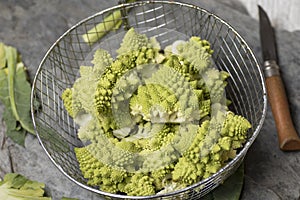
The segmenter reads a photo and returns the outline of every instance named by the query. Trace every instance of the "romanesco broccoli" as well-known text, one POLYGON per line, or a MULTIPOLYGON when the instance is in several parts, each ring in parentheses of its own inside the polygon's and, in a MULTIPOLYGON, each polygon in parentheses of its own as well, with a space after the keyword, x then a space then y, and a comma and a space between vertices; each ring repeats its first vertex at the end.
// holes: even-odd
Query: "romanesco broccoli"
POLYGON ((218 70, 213 68, 209 68, 203 73, 202 78, 204 79, 205 85, 205 90, 207 91, 207 95, 209 95, 209 99, 211 99, 211 102, 214 103, 222 102, 224 104, 226 103, 225 90, 225 88, 227 84, 226 79, 227 79, 229 75, 227 72, 221 71, 218 70))
POLYGON ((136 32, 134 28, 132 28, 128 30, 124 37, 119 49, 118 48, 117 52, 119 55, 128 53, 129 52, 142 49, 143 48, 151 48, 159 50, 160 49, 160 45, 156 40, 155 38, 150 38, 150 39, 144 34, 140 34, 136 32))
POLYGON ((76 117, 77 113, 81 111, 82 109, 80 102, 75 99, 74 100, 73 93, 73 89, 71 88, 67 88, 62 94, 62 98, 64 105, 65 108, 71 117, 76 117))
POLYGON ((151 77, 145 80, 146 85, 142 85, 138 87, 137 94, 132 96, 130 103, 131 113, 133 116, 140 115, 142 116, 143 120, 155 122, 159 123, 166 122, 166 123, 170 122, 177 123, 199 119, 199 97, 198 99, 199 90, 193 88, 189 83, 189 79, 183 76, 178 72, 172 68, 168 67, 161 67, 160 69, 153 73, 151 77))
POLYGON ((137 173, 135 174, 134 174, 124 188, 124 192, 128 195, 135 196, 145 196, 152 195, 156 193, 154 183, 154 179, 147 175, 141 173, 137 173))
MULTIPOLYGON (((145 35, 138 34, 132 27, 125 35, 122 43, 120 49, 117 50, 118 54, 117 59, 113 62, 111 62, 111 58, 106 51, 97 50, 93 59, 93 63, 98 63, 102 66, 106 64, 111 64, 110 66, 106 67, 104 72, 99 81, 96 93, 95 102, 96 107, 99 112, 104 111, 111 106, 110 102, 111 100, 112 90, 119 79, 127 72, 132 69, 138 67, 136 66, 152 63, 154 63, 156 57, 158 53, 158 49, 154 49, 153 46, 158 46, 152 41, 156 41, 153 39, 149 40, 145 35), (99 61, 99 56, 103 57, 100 62, 99 61), (97 55, 100 54, 100 56, 97 55)), ((99 66, 97 64, 95 67, 99 66)))
POLYGON ((208 119, 202 123, 194 140, 190 147, 179 160, 172 173, 174 181, 189 185, 195 183, 204 178, 206 178, 215 173, 225 164, 228 159, 234 157, 235 150, 241 147, 247 136, 247 131, 251 126, 249 122, 246 119, 234 114, 230 110, 224 114, 220 113, 210 121, 208 119))
POLYGON ((166 193, 189 186, 212 175, 222 168, 229 160, 234 158, 237 152, 247 140, 247 134, 252 125, 248 120, 228 110, 224 93, 229 73, 210 67, 213 63, 211 59, 213 51, 208 41, 193 36, 187 41, 177 41, 172 45, 165 48, 165 52, 160 50, 160 45, 155 38, 149 38, 131 28, 125 35, 115 58, 111 57, 107 51, 100 49, 95 51, 91 66, 80 66, 80 76, 75 82, 72 88, 68 88, 63 92, 62 97, 66 110, 79 126, 78 136, 86 146, 74 149, 83 176, 88 180, 87 184, 99 187, 99 189, 107 192, 137 196, 143 196, 166 193))
MULTIPOLYGON (((112 105, 112 101, 113 89, 116 85, 117 81, 123 76, 125 75, 125 73, 134 68, 138 65, 147 64, 153 62, 155 55, 146 52, 152 51, 151 49, 141 48, 141 49, 133 51, 129 53, 118 56, 118 59, 113 62, 110 66, 105 69, 105 71, 97 83, 96 90, 94 96, 94 104, 97 116, 101 124, 105 125, 107 129, 105 130, 116 128, 116 124, 115 119, 112 119, 112 111, 111 109, 112 105)), ((125 98, 121 100, 126 100, 125 98)))
POLYGON ((183 57, 190 63, 191 63, 192 67, 200 73, 201 73, 205 70, 212 64, 211 61, 211 55, 213 52, 210 48, 210 44, 205 40, 201 40, 200 38, 196 37, 191 37, 189 41, 182 43, 177 46, 178 54, 183 57))
POLYGON ((112 64, 113 60, 113 58, 111 56, 106 50, 102 49, 97 49, 94 54, 93 59, 91 62, 93 65, 94 63, 93 71, 99 79, 99 76, 100 78, 106 68, 112 64))
POLYGON ((116 193, 119 191, 118 188, 118 184, 122 183, 130 174, 124 170, 123 170, 119 168, 114 168, 104 164, 104 163, 100 162, 99 159, 95 158, 88 148, 84 147, 80 148, 75 148, 75 151, 77 159, 80 165, 80 168, 82 172, 84 177, 88 179, 88 184, 91 185, 95 186, 96 185, 100 187, 100 189, 107 192, 116 193))
POLYGON ((107 66, 108 66, 112 63, 112 59, 109 53, 102 49, 98 49, 95 53, 92 61, 93 67, 89 66, 80 66, 79 74, 80 76, 75 82, 72 88, 65 90, 62 96, 66 109, 71 116, 75 118, 79 111, 83 111, 92 115, 96 115, 95 110, 91 97, 94 96, 96 90, 97 84, 96 84, 99 78, 102 74, 107 66))

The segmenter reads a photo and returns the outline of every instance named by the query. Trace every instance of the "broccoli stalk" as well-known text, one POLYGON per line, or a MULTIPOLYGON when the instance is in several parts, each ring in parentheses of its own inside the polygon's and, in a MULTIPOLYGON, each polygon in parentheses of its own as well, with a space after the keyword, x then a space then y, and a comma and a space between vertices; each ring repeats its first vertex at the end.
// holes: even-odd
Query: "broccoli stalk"
MULTIPOLYGON (((119 29, 124 19, 122 19, 122 11, 119 9, 116 10, 104 18, 103 22, 99 23, 94 27, 89 30, 88 31, 87 33, 82 35, 82 39, 87 43, 91 45, 98 41, 110 31, 119 29)), ((137 1, 135 0, 126 0, 126 3, 131 3, 137 1)))

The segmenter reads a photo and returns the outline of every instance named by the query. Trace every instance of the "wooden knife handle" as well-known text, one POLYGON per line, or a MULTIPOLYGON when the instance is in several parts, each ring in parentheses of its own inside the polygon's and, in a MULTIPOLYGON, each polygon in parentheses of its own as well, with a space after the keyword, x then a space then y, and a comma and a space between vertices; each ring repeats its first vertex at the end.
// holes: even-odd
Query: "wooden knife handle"
POLYGON ((266 77, 266 85, 267 89, 268 97, 272 110, 273 115, 275 120, 277 130, 280 149, 287 151, 296 150, 300 150, 300 140, 298 135, 294 127, 291 116, 288 102, 284 86, 280 75, 274 75, 276 76, 266 77))

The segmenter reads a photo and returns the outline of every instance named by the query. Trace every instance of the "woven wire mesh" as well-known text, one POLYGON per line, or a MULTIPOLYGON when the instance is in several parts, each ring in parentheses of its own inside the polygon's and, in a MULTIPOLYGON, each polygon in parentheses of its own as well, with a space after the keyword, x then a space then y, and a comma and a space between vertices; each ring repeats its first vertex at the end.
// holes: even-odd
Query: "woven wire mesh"
MULTIPOLYGON (((61 36, 49 50, 39 66, 34 82, 32 94, 32 116, 36 131, 43 147, 54 164, 70 179, 83 187, 112 199, 124 199, 128 198, 135 199, 173 199, 177 197, 189 199, 198 199, 206 194, 216 187, 234 172, 243 160, 247 151, 257 136, 264 120, 266 109, 266 95, 262 72, 252 52, 246 43, 234 29, 220 18, 201 8, 191 5, 173 2, 159 1, 144 1, 130 4, 124 4, 107 9, 81 21, 61 36), (226 95, 232 101, 231 110, 247 118, 253 126, 249 131, 248 140, 236 157, 214 175, 198 183, 179 191, 159 196, 137 197, 131 197, 106 193, 87 185, 87 180, 82 176, 73 148, 83 146, 82 142, 78 139, 77 134, 78 127, 64 108, 61 95, 65 89, 71 87, 78 76, 79 67, 86 62, 95 48, 99 46, 114 55, 117 48, 116 44, 120 44, 122 37, 113 37, 126 30, 132 26, 149 36, 155 36, 162 46, 168 45, 184 36, 188 38, 192 36, 198 36, 209 41, 214 49, 213 59, 218 69, 227 71, 230 75, 226 89, 226 95), (122 9, 122 18, 123 24, 121 28, 113 31, 105 30, 105 36, 94 45, 90 45, 83 41, 81 36, 104 20, 108 13, 118 10, 122 9)), ((100 30, 96 30, 96 34, 101 34, 100 30)))

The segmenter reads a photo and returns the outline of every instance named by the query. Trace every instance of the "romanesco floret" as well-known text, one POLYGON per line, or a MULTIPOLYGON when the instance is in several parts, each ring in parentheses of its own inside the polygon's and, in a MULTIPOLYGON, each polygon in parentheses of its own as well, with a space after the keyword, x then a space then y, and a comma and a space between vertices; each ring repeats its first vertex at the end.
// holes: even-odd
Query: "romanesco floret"
POLYGON ((75 118, 78 113, 82 110, 82 107, 79 101, 76 101, 76 99, 74 99, 73 93, 73 89, 71 88, 67 88, 62 94, 62 98, 65 108, 70 116, 74 118, 75 118))
POLYGON ((233 158, 235 155, 236 149, 240 148, 245 141, 247 130, 251 127, 249 122, 244 118, 238 115, 235 115, 229 111, 224 114, 221 114, 213 119, 218 121, 211 121, 207 120, 202 123, 194 140, 187 152, 185 152, 183 157, 179 158, 179 161, 175 165, 174 171, 172 173, 174 181, 180 182, 189 185, 195 183, 201 179, 206 178, 215 173, 224 165, 229 158, 233 158))
MULTIPOLYGON (((156 128, 154 131, 152 130, 151 129, 152 133, 148 133, 148 135, 151 134, 150 137, 146 136, 145 138, 137 138, 136 140, 132 140, 133 144, 134 142, 138 148, 148 151, 154 151, 160 149, 165 146, 169 144, 172 140, 176 133, 176 131, 177 125, 171 124, 163 124, 158 126, 154 124, 154 125, 151 126, 156 128)), ((131 137, 135 137, 134 135, 131 137)), ((127 139, 128 138, 124 139, 127 140, 127 139)))
POLYGON ((201 40, 200 38, 196 37, 191 37, 189 41, 182 43, 177 46, 178 54, 183 57, 191 64, 194 69, 201 73, 205 70, 212 64, 211 61, 211 57, 212 51, 210 48, 210 44, 205 40, 201 40))
POLYGON ((117 52, 119 55, 128 53, 128 52, 132 51, 139 50, 142 48, 149 48, 160 49, 160 46, 156 39, 152 37, 150 40, 145 34, 140 34, 136 32, 134 28, 130 28, 126 33, 123 39, 119 49, 118 48, 117 52))
POLYGON ((88 184, 91 185, 96 186, 94 185, 99 186, 101 190, 108 192, 114 193, 119 192, 117 188, 118 184, 123 182, 130 174, 124 170, 123 170, 119 168, 114 168, 104 164, 101 162, 96 158, 94 156, 90 151, 90 150, 85 147, 81 147, 83 148, 75 148, 75 151, 77 159, 80 165, 80 168, 83 174, 84 178, 88 178, 88 184))
POLYGON ((70 115, 75 118, 79 111, 83 111, 92 115, 95 115, 95 110, 93 101, 91 97, 93 97, 95 93, 97 85, 97 82, 103 73, 106 67, 112 63, 112 59, 109 53, 103 49, 99 49, 95 52, 92 62, 93 66, 80 66, 79 73, 80 77, 76 80, 72 88, 66 89, 62 95, 62 98, 66 107, 66 109, 70 115))
POLYGON ((174 69, 178 72, 185 76, 192 78, 192 76, 196 73, 197 73, 192 67, 183 57, 179 57, 175 55, 172 54, 165 58, 165 60, 164 65, 170 67, 174 69))
POLYGON ((197 182, 202 178, 203 174, 203 169, 204 165, 200 163, 194 164, 196 163, 194 163, 186 157, 180 157, 178 161, 174 168, 174 170, 172 173, 172 178, 175 182, 179 182, 183 184, 190 185, 191 185, 197 182))
POLYGON ((226 80, 229 75, 227 72, 221 71, 218 70, 213 68, 209 68, 203 73, 202 77, 204 80, 205 84, 205 88, 207 91, 212 103, 215 103, 222 102, 224 105, 226 101, 225 94, 225 88, 227 84, 226 80))
POLYGON ((131 113, 133 116, 140 115, 144 120, 149 121, 154 121, 157 119, 163 122, 167 122, 170 120, 170 116, 177 111, 176 104, 174 106, 174 102, 176 102, 176 96, 167 88, 157 84, 149 84, 145 85, 142 85, 138 87, 137 95, 135 95, 130 99, 130 103, 131 113))
POLYGON ((239 115, 235 115, 232 111, 228 111, 226 115, 226 118, 222 128, 221 133, 222 135, 227 136, 231 138, 233 147, 236 149, 236 148, 240 148, 247 138, 247 132, 251 127, 251 125, 249 121, 243 117, 239 115))
MULTIPOLYGON (((106 128, 106 130, 111 129, 117 128, 116 122, 112 115, 112 102, 113 88, 115 88, 117 82, 120 78, 124 76, 125 73, 134 68, 139 64, 136 63, 143 64, 147 64, 153 62, 154 54, 146 53, 152 49, 142 48, 135 51, 130 52, 127 54, 120 55, 105 71, 99 80, 97 84, 96 90, 94 95, 94 99, 93 103, 96 111, 96 115, 102 125, 103 124, 106 128)), ((127 99, 122 99, 125 100, 127 99)))
POLYGON ((141 173, 137 173, 133 175, 130 180, 127 184, 124 189, 125 193, 132 196, 145 196, 152 195, 156 193, 154 183, 154 179, 150 177, 147 175, 141 173))
POLYGON ((148 51, 152 51, 146 48, 141 48, 130 53, 119 56, 108 68, 107 67, 103 75, 98 82, 98 84, 95 96, 95 102, 96 108, 98 112, 102 112, 107 110, 109 109, 111 105, 111 101, 112 89, 115 87, 116 83, 125 73, 134 68, 138 66, 137 61, 139 65, 143 64, 147 64, 152 62, 154 58, 154 55, 150 55, 146 52, 148 51))
POLYGON ((224 96, 224 91, 229 74, 210 67, 213 63, 211 59, 213 51, 210 46, 209 42, 198 37, 192 37, 187 41, 178 41, 164 51, 159 51, 160 45, 155 38, 149 38, 131 28, 125 35, 114 60, 106 50, 100 49, 95 51, 91 67, 85 66, 80 67, 80 76, 75 82, 72 88, 68 88, 63 92, 62 97, 66 110, 79 126, 78 136, 86 146, 74 149, 83 177, 87 179, 89 185, 96 186, 101 190, 111 193, 123 194, 135 196, 143 196, 168 193, 174 190, 181 189, 211 176, 223 167, 229 160, 234 158, 237 152, 247 140, 247 134, 251 125, 248 120, 228 110, 224 96))
POLYGON ((169 165, 161 169, 152 171, 151 174, 151 176, 154 180, 154 184, 156 188, 156 191, 159 191, 169 186, 171 181, 172 181, 172 174, 171 174, 174 169, 174 165, 172 164, 169 165))
POLYGON ((151 77, 145 80, 146 85, 142 85, 138 87, 137 94, 132 96, 130 102, 131 114, 134 116, 138 115, 142 116, 143 120, 161 123, 164 122, 169 122, 178 123, 186 121, 190 121, 199 119, 199 94, 199 90, 192 87, 189 82, 189 79, 170 67, 162 67, 153 73, 151 77))
POLYGON ((136 169, 140 168, 141 163, 136 163, 137 159, 137 157, 135 153, 137 149, 134 145, 134 144, 127 143, 125 147, 125 142, 118 142, 115 140, 108 139, 105 135, 101 135, 99 136, 98 136, 96 141, 92 143, 85 147, 90 151, 90 152, 93 156, 102 162, 111 167, 119 168, 125 170, 129 172, 133 172, 137 170, 136 169))
POLYGON ((113 60, 113 59, 109 53, 106 50, 102 49, 97 49, 94 54, 93 59, 91 62, 93 65, 94 63, 93 72, 96 73, 97 77, 101 77, 101 76, 106 68, 112 64, 113 60))
POLYGON ((80 72, 80 76, 75 82, 73 86, 73 98, 80 103, 85 112, 90 114, 95 115, 95 111, 94 107, 93 102, 91 98, 95 93, 97 85, 97 76, 94 72, 94 68, 89 66, 81 66, 79 72, 80 72))

